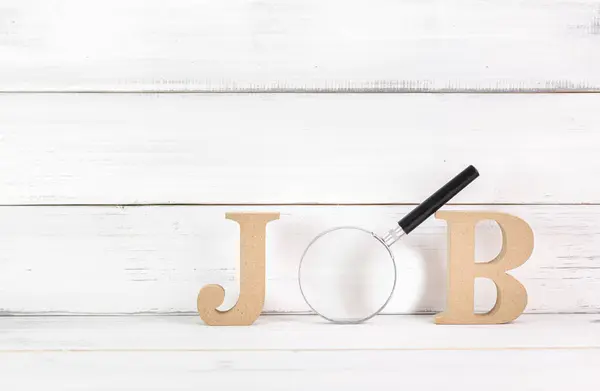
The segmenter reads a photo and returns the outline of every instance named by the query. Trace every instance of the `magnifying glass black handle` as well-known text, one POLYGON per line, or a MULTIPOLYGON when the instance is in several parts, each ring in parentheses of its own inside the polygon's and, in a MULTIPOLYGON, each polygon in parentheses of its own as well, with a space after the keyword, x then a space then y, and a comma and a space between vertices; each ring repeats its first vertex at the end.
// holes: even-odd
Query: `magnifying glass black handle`
POLYGON ((408 234, 438 210, 451 199, 480 175, 475 167, 470 165, 437 191, 398 222, 405 234, 408 234))

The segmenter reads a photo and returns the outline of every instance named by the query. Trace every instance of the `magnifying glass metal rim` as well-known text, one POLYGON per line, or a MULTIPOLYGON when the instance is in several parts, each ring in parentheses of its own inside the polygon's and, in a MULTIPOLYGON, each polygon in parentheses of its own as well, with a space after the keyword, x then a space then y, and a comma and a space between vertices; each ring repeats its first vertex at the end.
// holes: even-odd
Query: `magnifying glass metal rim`
POLYGON ((395 258, 389 246, 383 238, 373 232, 357 226, 338 226, 319 233, 308 245, 303 252, 298 269, 298 280, 300 292, 305 302, 311 309, 315 313, 328 321, 339 324, 355 324, 364 322, 379 314, 385 308, 392 298, 396 287, 397 279, 397 267, 395 258), (302 287, 302 280, 301 275, 303 262, 307 253, 315 242, 317 241, 327 234, 335 231, 347 229, 359 230, 369 234, 383 245, 390 257, 393 267, 393 284, 389 294, 385 301, 378 309, 367 316, 355 319, 335 319, 327 316, 320 312, 311 305, 302 287))
POLYGON ((363 322, 371 318, 380 313, 392 298, 397 283, 396 262, 390 247, 403 236, 409 234, 416 228, 474 180, 479 176, 479 172, 474 166, 470 165, 410 212, 399 221, 397 227, 389 231, 383 238, 371 231, 355 226, 341 226, 329 229, 322 232, 311 241, 303 252, 298 269, 298 281, 302 297, 308 306, 319 316, 334 323, 343 324, 354 324, 363 322), (358 319, 346 320, 333 319, 326 316, 315 309, 308 300, 302 288, 301 271, 303 262, 306 254, 313 244, 320 238, 329 233, 341 229, 358 229, 371 235, 381 243, 387 250, 393 263, 394 271, 394 283, 390 295, 382 306, 375 312, 366 317, 358 319))

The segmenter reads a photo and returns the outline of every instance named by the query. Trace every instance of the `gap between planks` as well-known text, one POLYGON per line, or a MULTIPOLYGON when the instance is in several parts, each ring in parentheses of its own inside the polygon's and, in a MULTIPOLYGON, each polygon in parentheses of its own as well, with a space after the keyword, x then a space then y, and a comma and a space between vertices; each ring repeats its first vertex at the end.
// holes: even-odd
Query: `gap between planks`
POLYGON ((408 95, 413 94, 483 94, 487 95, 494 94, 498 95, 507 94, 596 94, 600 93, 598 88, 566 90, 557 90, 552 88, 530 89, 509 88, 493 90, 472 88, 460 89, 420 89, 400 88, 396 89, 380 88, 367 89, 357 88, 320 89, 308 88, 284 89, 266 88, 262 89, 244 88, 238 89, 223 89, 219 90, 207 89, 185 90, 181 89, 167 90, 155 90, 149 89, 127 90, 110 89, 102 90, 0 90, 0 95, 17 94, 228 94, 232 95, 241 94, 404 94, 408 95))
POLYGON ((154 348, 142 349, 105 349, 101 348, 97 349, 35 349, 23 350, 19 349, 9 350, 4 350, 0 349, 0 354, 20 354, 43 353, 180 353, 243 352, 319 352, 393 352, 432 351, 536 351, 565 351, 600 350, 600 346, 576 346, 572 347, 560 346, 553 347, 510 347, 454 348, 321 348, 291 348, 241 349, 237 348, 229 349, 158 349, 154 348))
MULTIPOLYGON (((321 206, 325 207, 338 206, 415 206, 419 204, 415 203, 110 203, 106 204, 102 203, 58 203, 54 204, 50 203, 20 203, 18 204, 0 204, 0 207, 115 207, 119 208, 132 207, 184 207, 188 206, 193 207, 260 207, 275 207, 279 206, 283 207, 306 206, 317 207, 321 206)), ((499 202, 497 203, 448 203, 444 206, 546 206, 600 206, 600 203, 591 202, 573 203, 505 203, 499 202)))
MULTIPOLYGON (((170 312, 166 311, 152 312, 109 312, 105 313, 79 312, 55 312, 51 311, 47 312, 0 312, 0 319, 7 318, 100 318, 104 317, 113 318, 128 318, 133 317, 137 318, 150 317, 190 317, 199 316, 198 312, 188 311, 176 311, 170 312)), ((315 313, 304 311, 268 311, 261 313, 260 317, 292 317, 317 316, 315 313)), ((381 317, 404 316, 431 317, 443 311, 441 309, 438 311, 416 311, 409 314, 405 312, 384 312, 377 315, 381 317)), ((569 315, 600 315, 600 310, 591 312, 575 311, 561 311, 537 313, 524 313, 527 315, 544 316, 569 315)), ((600 323, 600 319, 596 322, 600 323)))

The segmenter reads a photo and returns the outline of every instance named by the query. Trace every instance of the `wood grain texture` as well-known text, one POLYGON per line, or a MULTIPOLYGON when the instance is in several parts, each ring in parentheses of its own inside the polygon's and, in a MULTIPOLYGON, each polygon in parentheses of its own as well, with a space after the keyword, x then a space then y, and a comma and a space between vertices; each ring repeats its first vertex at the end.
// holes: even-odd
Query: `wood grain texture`
POLYGON ((270 222, 279 219, 279 213, 227 213, 226 218, 237 222, 240 226, 240 251, 238 268, 239 282, 239 298, 234 306, 224 311, 217 309, 223 304, 226 293, 221 285, 211 284, 202 287, 197 298, 197 309, 202 320, 207 324, 214 326, 248 326, 255 322, 260 315, 264 306, 266 287, 266 225, 270 222))
POLYGON ((440 211, 435 214, 436 218, 446 221, 448 235, 447 300, 444 312, 435 317, 436 324, 499 324, 512 322, 522 314, 527 305, 527 292, 525 287, 508 272, 521 266, 531 257, 534 247, 534 234, 528 223, 519 217, 505 213, 489 212, 440 211), (502 240, 501 248, 497 256, 486 262, 477 262, 476 253, 476 226, 483 221, 494 221, 500 229, 502 240), (491 310, 483 314, 474 314, 475 278, 484 278, 492 281, 496 286, 496 302, 491 310))
POLYGON ((596 372, 600 351, 594 350, 536 351, 460 351, 410 352, 402 351, 380 352, 363 351, 353 352, 210 352, 100 352, 78 353, 62 352, 40 353, 20 353, 0 356, 0 384, 3 388, 18 391, 37 389, 62 391, 84 390, 88 391, 125 390, 182 390, 195 391, 206 387, 228 391, 234 391, 244 387, 269 391, 301 391, 317 387, 358 391, 368 389, 396 391, 400 387, 415 390, 433 391, 457 383, 462 391, 479 391, 484 383, 488 391, 502 391, 518 387, 525 390, 561 391, 566 389, 593 390, 600 386, 596 372), (504 376, 498 376, 499 366, 504 376))
POLYGON ((600 145, 599 94, 478 94, 456 95, 430 94, 0 94, 0 204, 42 204, 239 203, 419 203, 470 163, 476 165, 482 177, 452 201, 460 203, 600 203, 600 183, 595 180, 600 169, 597 151, 600 145))
MULTIPOLYGON (((225 218, 225 212, 280 212, 282 217, 267 226, 266 291, 264 312, 307 312, 308 308, 300 295, 297 280, 297 267, 304 248, 317 233, 334 226, 354 224, 383 234, 413 207, 409 206, 286 206, 260 207, 238 206, 90 207, 37 207, 0 207, 0 307, 4 314, 76 313, 81 314, 176 313, 196 313, 196 299, 199 289, 206 284, 221 284, 227 292, 222 310, 231 307, 238 299, 239 227, 225 218)), ((600 274, 598 251, 600 247, 600 206, 512 206, 484 205, 449 207, 445 210, 481 210, 505 212, 523 218, 533 229, 536 239, 533 255, 523 266, 511 272, 526 288, 530 299, 526 313, 584 312, 593 313, 600 311, 600 274)), ((393 250, 398 262, 398 287, 385 313, 441 312, 445 307, 446 277, 446 227, 442 220, 429 219, 426 223, 394 246, 393 250)), ((494 223, 480 223, 476 229, 476 260, 489 261, 499 253, 501 241, 499 228, 494 223)), ((475 306, 478 311, 489 311, 495 300, 496 289, 488 280, 476 280, 475 306)), ((378 287, 360 291, 360 298, 378 297, 378 287)))
POLYGON ((521 350, 600 349, 600 314, 542 315, 526 314, 511 324, 478 326, 468 325, 441 326, 434 324, 432 315, 380 315, 363 324, 343 325, 329 323, 316 315, 264 315, 257 320, 254 326, 234 327, 209 327, 196 316, 122 316, 114 317, 98 316, 88 317, 68 316, 46 317, 0 317, 0 355, 22 352, 33 352, 37 353, 59 351, 84 352, 148 352, 203 351, 207 352, 282 351, 377 351, 394 350, 398 351, 469 350, 521 350))
POLYGON ((375 91, 587 91, 600 89, 600 21, 600 7, 596 0, 547 0, 525 1, 486 0, 418 0, 400 1, 378 0, 291 0, 235 0, 224 2, 201 0, 166 2, 159 0, 109 0, 83 3, 76 0, 4 0, 0 9, 0 91, 375 91))
POLYGON ((116 317, 0 318, 0 385, 3 389, 24 390, 39 388, 50 390, 106 390, 153 389, 196 390, 207 387, 234 390, 249 386, 266 390, 306 390, 316 385, 353 390, 375 388, 379 390, 397 390, 399 386, 417 390, 435 390, 449 384, 458 384, 462 390, 480 390, 483 383, 488 390, 525 389, 561 390, 568 389, 597 389, 600 383, 596 374, 597 363, 600 358, 600 324, 597 316, 583 315, 554 316, 550 315, 525 315, 512 325, 492 326, 435 326, 429 317, 380 316, 363 325, 343 326, 328 324, 313 316, 276 316, 260 317, 258 326, 235 328, 204 327, 197 317, 116 317), (504 376, 497 376, 500 367, 504 376))

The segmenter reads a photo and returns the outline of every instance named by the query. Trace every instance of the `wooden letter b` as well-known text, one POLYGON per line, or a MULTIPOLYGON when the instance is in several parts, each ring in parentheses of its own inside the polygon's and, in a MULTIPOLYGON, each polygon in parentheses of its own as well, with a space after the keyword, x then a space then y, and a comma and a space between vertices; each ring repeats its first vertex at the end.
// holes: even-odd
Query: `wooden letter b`
POLYGON ((527 302, 527 292, 522 284, 506 272, 522 265, 532 255, 534 239, 533 233, 529 225, 521 219, 504 213, 480 212, 451 212, 446 211, 436 213, 436 218, 446 220, 448 225, 448 274, 447 309, 435 318, 436 324, 492 324, 507 323, 516 319, 525 309, 527 302), (475 225, 481 220, 492 220, 497 222, 502 232, 502 248, 499 255, 492 261, 485 263, 475 263, 475 225), (489 278, 496 284, 497 300, 491 311, 485 314, 474 314, 474 280, 480 277, 489 278))

